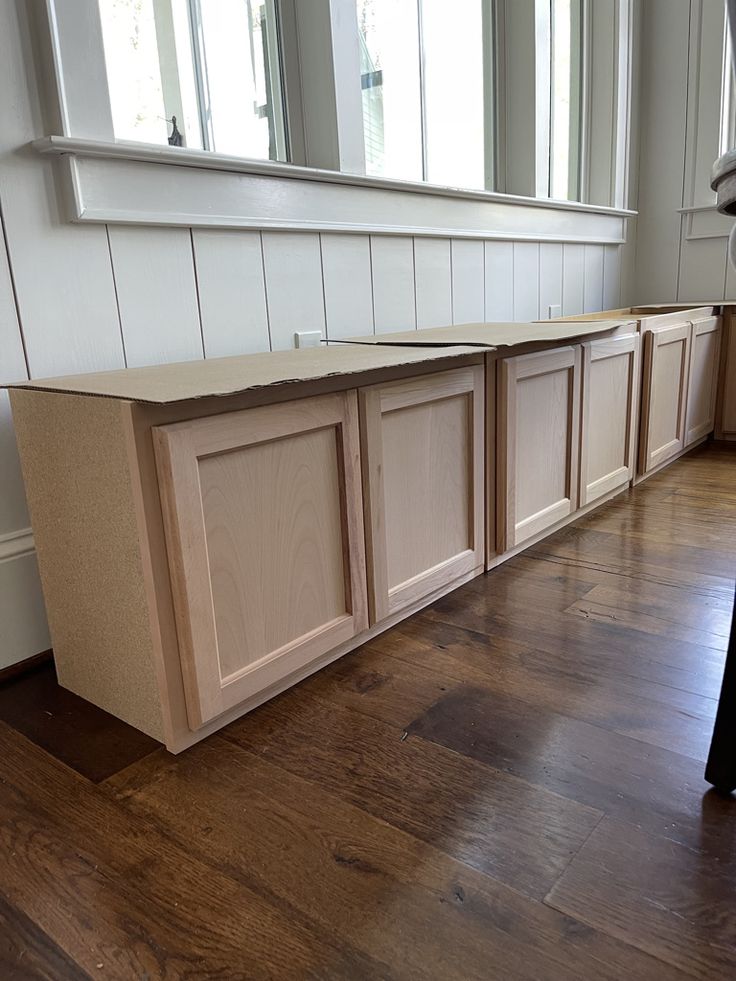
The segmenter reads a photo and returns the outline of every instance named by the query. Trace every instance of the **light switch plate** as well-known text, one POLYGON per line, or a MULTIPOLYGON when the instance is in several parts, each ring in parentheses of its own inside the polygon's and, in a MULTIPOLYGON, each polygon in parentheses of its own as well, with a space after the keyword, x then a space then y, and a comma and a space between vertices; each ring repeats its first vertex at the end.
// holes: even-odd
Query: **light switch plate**
POLYGON ((561 316, 561 304, 555 304, 553 305, 549 305, 548 310, 549 311, 548 316, 549 319, 553 319, 561 316))
POLYGON ((294 344, 295 348, 315 348, 320 346, 322 336, 320 331, 294 332, 294 344))

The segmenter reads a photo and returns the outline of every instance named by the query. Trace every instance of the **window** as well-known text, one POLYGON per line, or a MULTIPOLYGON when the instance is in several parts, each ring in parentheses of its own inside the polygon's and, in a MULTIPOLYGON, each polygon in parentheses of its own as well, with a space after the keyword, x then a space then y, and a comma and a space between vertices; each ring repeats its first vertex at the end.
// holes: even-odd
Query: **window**
POLYGON ((119 139, 179 145, 251 158, 285 160, 287 156, 275 5, 269 0, 265 4, 254 0, 99 0, 114 136, 119 139))
POLYGON ((549 190, 550 197, 562 200, 578 200, 580 195, 582 80, 582 0, 550 0, 550 89, 551 95, 550 118, 550 167, 549 190))
POLYGON ((356 0, 361 48, 361 80, 366 170, 369 174, 471 188, 488 188, 492 147, 491 137, 493 113, 489 97, 488 66, 492 60, 491 46, 484 43, 484 28, 491 6, 489 0, 356 0))
POLYGON ((719 156, 736 146, 736 106, 733 53, 728 18, 727 16, 724 32, 724 50, 722 75, 719 156))

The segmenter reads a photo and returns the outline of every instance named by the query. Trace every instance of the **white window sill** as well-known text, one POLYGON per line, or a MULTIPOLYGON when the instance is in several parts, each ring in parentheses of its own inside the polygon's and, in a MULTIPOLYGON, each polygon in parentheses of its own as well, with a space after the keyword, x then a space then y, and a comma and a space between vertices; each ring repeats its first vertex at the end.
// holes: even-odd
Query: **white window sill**
POLYGON ((267 161, 255 161, 197 150, 139 143, 99 141, 51 136, 33 142, 39 153, 59 155, 63 172, 69 183, 70 220, 115 223, 445 236, 471 238, 616 244, 626 241, 626 221, 637 212, 567 201, 556 201, 355 175, 267 161))

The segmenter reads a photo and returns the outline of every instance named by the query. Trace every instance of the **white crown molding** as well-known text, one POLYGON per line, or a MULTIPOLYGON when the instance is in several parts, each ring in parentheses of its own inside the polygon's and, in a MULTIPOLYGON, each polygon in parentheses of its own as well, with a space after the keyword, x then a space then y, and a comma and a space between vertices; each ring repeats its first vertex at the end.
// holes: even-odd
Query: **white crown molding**
POLYGON ((0 562, 19 558, 34 552, 35 548, 33 534, 31 528, 25 528, 0 536, 0 562))

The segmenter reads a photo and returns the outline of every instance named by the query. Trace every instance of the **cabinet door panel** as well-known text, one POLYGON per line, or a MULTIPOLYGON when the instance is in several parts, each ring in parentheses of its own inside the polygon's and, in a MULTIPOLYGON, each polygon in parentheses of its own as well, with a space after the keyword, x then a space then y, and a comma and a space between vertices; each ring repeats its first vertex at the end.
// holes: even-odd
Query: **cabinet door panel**
POLYGON ((500 360, 499 365, 499 400, 498 497, 499 530, 503 552, 516 546, 549 527, 576 510, 578 497, 578 476, 580 373, 580 347, 572 346, 500 360))
POLYGON ((640 472, 645 473, 676 455, 683 449, 685 438, 685 419, 691 328, 689 323, 653 328, 644 334, 645 351, 642 393, 642 419, 639 466, 640 472))
POLYGON ((583 343, 583 373, 582 426, 580 465, 580 505, 585 506, 619 487, 625 486, 633 477, 638 417, 639 362, 639 335, 632 334, 624 336, 583 343))
POLYGON ((713 430, 715 423, 715 413, 721 338, 721 317, 712 317, 692 323, 687 406, 685 446, 690 445, 713 430))
POLYGON ((356 393, 339 393, 159 427, 154 435, 189 721, 194 729, 356 635, 367 625, 356 393))
POLYGON ((380 620, 467 573, 482 567, 484 542, 484 378, 482 366, 471 366, 397 383, 367 387, 360 392, 363 449, 363 471, 368 551, 369 595, 372 623, 380 620))

